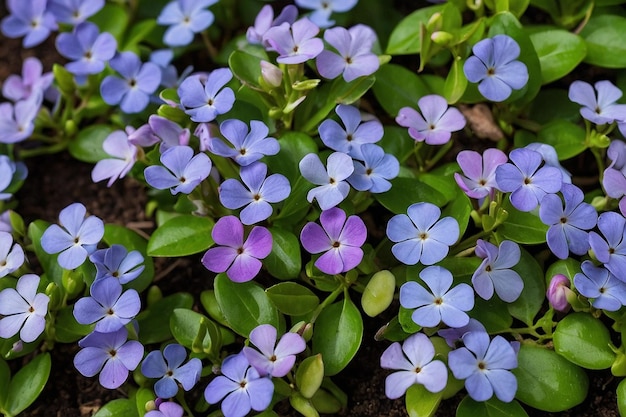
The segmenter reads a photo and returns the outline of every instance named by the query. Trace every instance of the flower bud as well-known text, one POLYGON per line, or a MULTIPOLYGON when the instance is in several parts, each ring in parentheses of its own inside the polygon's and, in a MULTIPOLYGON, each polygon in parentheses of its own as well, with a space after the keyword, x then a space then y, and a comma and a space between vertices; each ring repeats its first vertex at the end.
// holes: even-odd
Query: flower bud
POLYGON ((296 384, 301 395, 305 398, 310 399, 319 389, 322 383, 324 375, 324 366, 321 353, 310 357, 303 360, 296 372, 296 384))
POLYGON ((556 311, 565 312, 570 309, 570 305, 567 299, 568 292, 571 292, 570 287, 571 284, 569 279, 565 275, 559 274, 555 274, 552 279, 547 290, 547 297, 550 304, 556 311))
POLYGON ((396 287, 395 276, 389 271, 383 270, 374 274, 366 286, 362 294, 361 303, 364 311, 368 316, 373 317, 381 313, 389 307, 393 299, 396 287))
POLYGON ((261 64, 261 73, 263 80, 273 87, 279 87, 282 83, 283 74, 281 70, 276 66, 266 61, 261 61, 260 66, 261 64))
POLYGON ((454 39, 454 35, 448 32, 442 31, 437 31, 431 34, 431 40, 436 44, 444 47, 450 44, 451 44, 454 39))

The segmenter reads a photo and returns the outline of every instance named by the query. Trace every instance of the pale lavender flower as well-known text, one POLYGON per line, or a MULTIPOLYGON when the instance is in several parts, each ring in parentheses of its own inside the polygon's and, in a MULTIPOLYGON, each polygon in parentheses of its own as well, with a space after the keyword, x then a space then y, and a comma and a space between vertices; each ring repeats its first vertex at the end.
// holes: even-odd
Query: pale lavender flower
POLYGON ((388 191, 391 187, 390 180, 396 177, 399 173, 399 162, 392 154, 385 154, 383 149, 378 145, 367 143, 360 146, 360 152, 364 162, 353 161, 354 171, 347 180, 352 187, 359 191, 368 191, 372 193, 380 193, 388 191))
POLYGON ((126 131, 116 130, 108 135, 102 145, 105 152, 114 158, 101 159, 96 164, 92 170, 91 175, 92 181, 96 183, 103 180, 108 179, 107 187, 111 187, 114 182, 119 179, 125 177, 134 165, 137 159, 137 147, 129 141, 129 136, 126 131))
POLYGON ((517 59, 520 54, 520 47, 514 39, 507 35, 497 35, 492 38, 483 39, 474 45, 472 49, 474 55, 469 57, 466 61, 463 70, 469 82, 478 83, 478 89, 483 96, 489 100, 496 102, 504 101, 510 96, 513 90, 519 90, 525 86, 529 77, 526 65, 517 59))
POLYGON ((246 34, 247 41, 252 44, 259 44, 263 43, 263 36, 271 27, 278 26, 285 22, 291 25, 296 21, 298 14, 298 10, 296 6, 292 5, 286 5, 278 16, 274 20, 274 13, 271 5, 267 4, 262 7, 255 19, 254 26, 248 27, 246 34))
POLYGON ((495 174, 497 166, 506 163, 508 159, 505 153, 496 148, 489 148, 484 151, 482 157, 478 152, 470 150, 464 150, 458 153, 457 157, 457 161, 464 175, 457 173, 454 174, 455 181, 468 197, 478 199, 480 204, 487 197, 493 199, 497 186, 495 174))
POLYGON ((319 31, 319 27, 306 18, 302 18, 290 24, 286 22, 268 29, 263 36, 263 43, 270 46, 271 50, 276 51, 279 55, 276 61, 283 64, 297 64, 305 62, 318 56, 324 50, 324 44, 322 40, 315 37, 319 31))
POLYGON ((591 303, 594 308, 610 311, 617 311, 624 305, 626 305, 626 283, 615 275, 605 268, 595 266, 591 261, 587 260, 581 264, 582 273, 577 273, 574 277, 574 284, 579 293, 588 298, 592 299, 591 303))
MULTIPOLYGON (((181 81, 185 79, 193 70, 193 66, 187 66, 179 75, 178 70, 171 62, 174 57, 174 52, 170 49, 161 49, 151 51, 149 61, 154 63, 161 69, 161 86, 168 88, 177 88, 181 81)), ((168 100, 164 100, 166 103, 171 104, 168 100)), ((174 106, 178 105, 174 102, 174 106)))
POLYGON ((219 0, 175 0, 168 3, 162 10, 157 19, 157 24, 167 26, 169 26, 165 32, 162 42, 171 47, 184 46, 190 44, 193 40, 195 34, 203 31, 209 27, 214 22, 214 16, 212 12, 206 9, 215 4, 219 0))
POLYGON ((98 26, 90 22, 83 22, 74 27, 71 33, 67 32, 59 34, 56 39, 56 48, 60 54, 71 61, 64 66, 71 73, 75 75, 82 76, 90 74, 99 74, 104 70, 106 63, 112 59, 116 54, 117 42, 113 35, 107 32, 100 33, 98 26))
POLYGON ((23 342, 28 343, 35 341, 43 332, 45 328, 45 317, 47 313, 49 298, 46 294, 36 292, 40 282, 40 277, 34 274, 26 274, 19 278, 15 289, 11 288, 6 288, 0 292, 0 332, 0 337, 7 339, 19 333, 20 338, 23 342))
POLYGON ((12 234, 4 231, 0 231, 0 278, 12 273, 23 265, 25 258, 23 249, 18 243, 14 243, 12 234))
POLYGON ((475 250, 476 255, 484 260, 474 273, 472 277, 472 283, 477 294, 484 299, 490 299, 493 295, 494 289, 499 298, 506 302, 513 302, 519 297, 524 286, 523 280, 519 274, 511 268, 519 263, 521 252, 519 246, 514 242, 505 240, 498 246, 486 241, 479 239, 475 250))
POLYGON ((116 331, 109 333, 92 332, 78 342, 81 349, 74 358, 74 366, 83 376, 92 377, 99 373, 99 381, 102 386, 108 389, 115 389, 119 387, 127 380, 129 372, 135 369, 143 358, 144 348, 140 342, 133 340, 127 341, 128 331, 123 327, 116 331))
POLYGON ((265 227, 254 226, 244 242, 244 226, 236 216, 231 215, 220 218, 213 227, 211 234, 213 240, 218 246, 209 249, 202 258, 201 262, 208 270, 218 273, 226 272, 227 276, 234 282, 246 282, 254 278, 259 272, 262 266, 260 259, 267 257, 271 252, 273 242, 271 233, 265 227))
POLYGON ((57 30, 58 27, 54 16, 46 7, 47 0, 32 0, 28 1, 20 0, 7 0, 6 5, 10 14, 2 19, 0 26, 3 34, 10 38, 18 38, 24 36, 22 43, 25 48, 33 47, 43 42, 49 36, 51 32, 57 30))
POLYGON ((407 214, 397 214, 388 221, 386 233, 389 239, 395 243, 392 247, 392 252, 397 259, 406 265, 413 265, 420 262, 424 265, 432 265, 442 260, 448 253, 449 247, 457 241, 460 232, 458 223, 453 217, 445 217, 440 219, 441 211, 436 205, 426 202, 412 204, 407 210, 407 214))
POLYGON ((198 123, 198 124, 193 134, 198 138, 199 142, 199 148, 201 152, 210 151, 212 141, 217 137, 219 133, 219 129, 216 124, 208 123, 198 123))
POLYGON ((142 374, 148 378, 160 378, 154 385, 154 390, 157 396, 163 398, 172 398, 178 393, 179 383, 186 392, 192 389, 199 380, 202 369, 202 363, 200 359, 196 358, 190 359, 187 363, 183 364, 187 356, 187 351, 181 344, 169 344, 163 349, 163 353, 159 350, 150 352, 144 359, 142 363, 141 370, 142 374))
POLYGON ((427 285, 428 290, 416 281, 408 281, 401 286, 399 296, 401 306, 408 309, 413 310, 412 319, 418 325, 424 327, 436 327, 442 322, 450 327, 456 328, 466 326, 469 322, 469 317, 466 312, 471 310, 474 306, 474 292, 468 284, 462 283, 452 288, 453 276, 447 269, 439 266, 428 266, 419 273, 419 277, 427 285))
POLYGON ((354 171, 352 160, 349 155, 341 152, 334 152, 327 158, 327 169, 322 163, 318 155, 313 153, 306 154, 299 163, 299 168, 302 176, 310 182, 319 186, 310 190, 307 195, 307 201, 312 202, 315 198, 322 210, 327 210, 337 205, 346 198, 350 190, 350 186, 346 180, 354 171))
POLYGON ((345 212, 339 208, 333 207, 322 212, 320 216, 320 225, 314 222, 307 223, 301 231, 300 240, 305 250, 313 254, 324 252, 315 262, 315 266, 321 271, 327 274, 337 274, 346 272, 356 267, 361 261, 363 257, 363 251, 361 247, 367 238, 367 229, 362 219, 356 215, 352 215, 346 218, 345 212))
POLYGON ((220 130, 225 139, 233 146, 227 145, 221 138, 213 138, 209 143, 209 151, 217 155, 231 158, 241 166, 247 166, 257 161, 266 155, 274 155, 278 153, 280 149, 280 145, 276 139, 268 136, 269 130, 266 124, 261 121, 255 120, 250 120, 250 130, 245 122, 235 119, 228 119, 220 124, 220 130))
POLYGON ((436 352, 432 343, 428 337, 421 333, 415 333, 407 338, 402 344, 395 342, 386 349, 381 356, 380 365, 383 369, 390 369, 398 371, 387 376, 385 382, 385 395, 391 399, 399 398, 405 394, 409 387, 415 384, 421 384, 429 391, 435 393, 442 391, 447 384, 448 372, 444 363, 439 360, 433 360, 436 352))
POLYGON ((83 22, 88 18, 100 11, 105 6, 105 0, 48 0, 47 8, 53 14, 58 22, 67 23, 72 25, 76 25, 83 22))
POLYGON ((113 244, 109 248, 97 250, 91 254, 89 258, 96 268, 96 275, 95 280, 110 278, 116 278, 121 284, 125 284, 135 279, 142 273, 145 268, 143 255, 137 250, 128 251, 123 245, 113 244))
POLYGON ((468 324, 462 327, 456 328, 446 328, 438 330, 437 334, 445 339, 447 345, 453 348, 461 347, 462 342, 462 337, 467 333, 473 331, 477 331, 486 332, 484 325, 479 321, 471 317, 468 324))
POLYGON ((329 18, 333 12, 346 12, 352 9, 357 4, 358 0, 296 0, 295 2, 298 7, 313 10, 307 17, 313 22, 320 27, 325 28, 332 26, 335 22, 329 18))
POLYGON ((199 74, 191 75, 183 80, 180 84, 177 90, 180 102, 186 114, 190 116, 192 121, 197 122, 209 122, 214 120, 218 115, 226 113, 232 108, 235 100, 234 91, 225 85, 232 79, 232 72, 227 68, 218 68, 207 74, 199 74))
POLYGON ((535 151, 541 154, 542 157, 546 166, 551 166, 557 168, 561 171, 563 183, 572 184, 571 173, 560 164, 559 160, 558 155, 555 148, 551 145, 543 143, 535 142, 529 144, 524 147, 526 148, 535 151))
POLYGON ((422 97, 418 100, 418 104, 421 114, 411 107, 404 107, 400 109, 396 121, 400 126, 407 127, 409 135, 418 142, 424 142, 430 145, 441 145, 447 143, 451 137, 451 133, 463 129, 466 123, 466 120, 459 110, 453 107, 448 107, 447 101, 442 97, 438 95, 427 95, 422 97))
POLYGON ((39 91, 30 96, 28 99, 18 101, 14 104, 8 102, 0 103, 0 143, 10 144, 20 142, 30 137, 34 130, 35 124, 35 119, 41 107, 43 99, 43 93, 39 91))
POLYGON ((10 212, 11 211, 7 210, 0 214, 0 231, 10 233, 12 233, 13 230, 10 219, 10 212))
POLYGON ((14 162, 6 155, 0 155, 0 201, 9 200, 13 194, 13 185, 25 179, 28 173, 26 165, 22 162, 14 162))
POLYGON ((616 121, 621 122, 626 121, 626 104, 617 104, 617 100, 622 97, 622 91, 608 80, 595 82, 594 86, 584 81, 574 81, 570 86, 568 96, 570 100, 584 107, 579 110, 582 117, 595 124, 600 125, 616 121))
POLYGON ((152 187, 158 189, 170 189, 170 192, 174 195, 178 193, 189 194, 210 174, 212 164, 210 159, 205 153, 201 153, 194 155, 194 150, 188 146, 174 146, 164 151, 161 155, 160 160, 164 166, 149 166, 144 171, 144 175, 147 183, 152 187))
POLYGON ((249 336, 249 340, 257 349, 247 346, 244 347, 242 351, 250 364, 256 369, 260 376, 282 377, 288 374, 295 364, 296 355, 304 351, 307 346, 302 336, 296 333, 290 332, 285 333, 277 343, 277 331, 275 327, 269 324, 261 324, 253 329, 249 336))
POLYGON ((573 293, 570 289, 571 283, 569 278, 562 274, 556 274, 551 279, 546 292, 546 297, 550 304, 556 311, 567 312, 571 307, 568 301, 568 293, 573 293))
POLYGON ((183 417, 184 409, 178 404, 172 401, 165 401, 161 398, 157 398, 155 401, 155 408, 147 412, 144 417, 183 417))
POLYGON ((600 214, 597 221, 597 225, 604 238, 594 231, 589 232, 589 243, 598 261, 602 262, 608 270, 621 280, 626 282, 626 219, 622 215, 615 212, 605 212, 600 214))
POLYGON ((24 59, 21 76, 14 74, 9 75, 2 84, 2 93, 4 97, 15 102, 28 99, 34 94, 42 93, 50 87, 54 78, 52 72, 43 73, 43 67, 41 61, 35 57, 28 57, 24 59))
POLYGON ((182 128, 179 124, 164 117, 152 114, 147 121, 154 136, 160 140, 160 151, 163 152, 171 147, 181 145, 185 146, 189 145, 189 142, 191 134, 189 128, 182 128))

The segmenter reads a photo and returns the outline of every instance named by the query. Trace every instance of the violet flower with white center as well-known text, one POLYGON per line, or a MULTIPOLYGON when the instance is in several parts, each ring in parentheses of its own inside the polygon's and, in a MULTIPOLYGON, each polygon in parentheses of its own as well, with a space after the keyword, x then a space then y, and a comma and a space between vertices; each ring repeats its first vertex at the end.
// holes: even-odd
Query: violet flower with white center
POLYGON ((2 85, 2 93, 4 97, 15 102, 28 99, 34 94, 44 93, 51 85, 55 75, 51 72, 43 73, 43 67, 41 61, 35 57, 26 57, 23 63, 21 76, 14 74, 9 75, 4 81, 2 85))
POLYGON ((569 278, 562 274, 556 274, 551 279, 546 292, 546 297, 550 305, 554 310, 562 312, 567 312, 571 307, 568 301, 568 293, 572 293, 571 288, 570 290, 571 283, 569 278))
POLYGON ((48 0, 47 8, 55 17, 58 22, 71 24, 72 25, 78 25, 101 10, 105 4, 105 0, 48 0))
POLYGON ((218 68, 207 74, 200 74, 190 75, 181 82, 177 90, 181 105, 183 106, 185 113, 189 115, 194 122, 212 122, 218 115, 226 113, 232 109, 235 99, 234 91, 225 85, 232 79, 232 72, 227 68, 218 68))
POLYGON ((356 267, 361 261, 363 257, 363 251, 361 247, 365 242, 367 235, 367 229, 362 219, 356 215, 352 215, 346 218, 346 213, 339 208, 333 207, 322 212, 320 216, 320 225, 314 222, 308 222, 303 228, 300 235, 300 240, 305 250, 313 254, 324 252, 315 262, 315 266, 324 273, 332 275, 346 272, 356 267))
POLYGON ((271 50, 276 51, 279 55, 276 61, 282 64, 296 64, 303 63, 318 56, 324 50, 324 44, 322 40, 315 37, 319 31, 319 27, 306 18, 302 18, 290 24, 285 22, 277 26, 274 26, 268 29, 263 36, 263 43, 270 46, 271 50))
POLYGON ((298 16, 298 10, 296 6, 292 5, 287 5, 283 8, 278 16, 274 20, 274 12, 272 6, 266 3, 261 9, 255 19, 254 26, 252 26, 247 29, 246 36, 247 41, 252 44, 263 44, 263 36, 271 27, 278 26, 285 22, 290 25, 295 22, 298 16))
POLYGON ((111 187, 114 182, 119 179, 125 177, 134 165, 137 159, 137 147, 129 141, 129 136, 124 130, 116 130, 108 135, 102 145, 105 152, 114 158, 101 159, 96 164, 92 170, 91 175, 92 181, 96 183, 103 180, 108 179, 107 187, 111 187))
POLYGON ((219 0, 175 0, 168 3, 162 10, 157 18, 157 24, 167 26, 168 27, 164 34, 163 41, 167 46, 171 47, 186 46, 192 42, 195 34, 203 31, 209 27, 214 22, 214 16, 212 12, 206 9, 215 4, 219 0))
POLYGON ((272 236, 268 229, 260 226, 254 226, 244 242, 244 226, 236 216, 229 215, 221 218, 214 224, 211 234, 214 242, 218 245, 209 249, 202 258, 201 262, 208 270, 218 273, 226 272, 227 277, 235 282, 246 282, 254 278, 259 272, 262 266, 261 260, 267 257, 271 253, 273 243, 272 236))
POLYGON ((219 188, 219 195, 220 201, 226 208, 237 209, 244 207, 241 211, 240 218, 243 224, 248 225, 254 224, 265 220, 271 216, 273 209, 270 203, 277 203, 287 198, 291 191, 289 180, 281 174, 273 174, 267 177, 267 166, 261 162, 255 162, 249 165, 241 167, 240 175, 244 185, 236 179, 232 178, 224 181, 219 188))
POLYGON ((56 38, 56 48, 60 54, 71 61, 64 66, 71 73, 78 76, 101 73, 104 69, 107 62, 111 60, 116 54, 117 42, 113 35, 107 32, 100 33, 98 26, 91 22, 83 22, 74 27, 71 33, 67 32, 61 33, 56 38))
POLYGON ((221 138, 213 138, 209 144, 209 151, 214 154, 231 158, 241 166, 247 166, 257 161, 266 155, 274 155, 278 153, 280 149, 280 145, 276 139, 268 136, 270 130, 265 123, 261 121, 255 120, 250 120, 250 130, 245 122, 235 119, 227 119, 220 124, 220 130, 225 139, 233 146, 227 145, 221 138))
POLYGON ((388 191, 391 187, 390 180, 396 177, 399 173, 399 162, 392 154, 385 154, 383 149, 378 145, 367 143, 360 146, 360 151, 363 158, 363 163, 357 161, 353 161, 354 171, 347 180, 352 187, 359 191, 368 191, 372 193, 382 193, 388 191))
POLYGON ((376 39, 376 34, 370 27, 360 24, 350 28, 349 30, 342 27, 336 27, 328 29, 324 32, 324 40, 333 47, 335 51, 326 49, 319 54, 316 59, 316 67, 321 76, 328 79, 334 79, 341 75, 346 82, 351 82, 359 77, 371 75, 378 70, 380 63, 377 55, 371 52, 372 47, 376 39))
POLYGON ((594 308, 601 309, 608 311, 616 311, 626 304, 626 283, 604 267, 595 266, 591 261, 585 260, 581 265, 582 272, 575 275, 573 281, 575 287, 581 295, 591 299, 591 304, 594 308))
POLYGON ((436 393, 442 391, 447 384, 448 372, 444 363, 439 360, 433 360, 436 352, 432 343, 428 337, 422 333, 415 333, 407 338, 402 344, 394 342, 381 354, 380 367, 397 371, 387 376, 385 382, 385 395, 391 399, 397 399, 404 395, 410 386, 416 384, 421 384, 430 392, 436 393))
POLYGON ((44 251, 49 254, 59 253, 58 258, 58 262, 60 266, 66 269, 74 269, 83 264, 89 254, 93 252, 104 235, 104 224, 101 219, 93 215, 86 217, 86 207, 80 203, 73 203, 62 210, 59 215, 59 220, 60 226, 56 224, 50 225, 44 232, 41 238, 41 245, 44 251))
POLYGON ((256 369, 249 364, 245 354, 241 353, 228 356, 221 364, 221 375, 216 376, 207 386, 204 393, 204 397, 209 404, 216 404, 222 400, 221 411, 225 417, 245 417, 251 410, 258 411, 263 411, 270 405, 274 390, 274 385, 270 377, 261 377, 256 369))
POLYGON ((577 255, 584 255, 590 247, 587 231, 595 227, 598 215, 595 209, 591 204, 583 202, 584 196, 583 192, 575 185, 564 183, 561 189, 563 200, 556 194, 548 194, 542 198, 539 210, 539 217, 543 223, 550 226, 546 235, 548 246, 554 255, 561 259, 566 259, 570 252, 577 255))
POLYGON ((571 173, 560 164, 559 160, 558 155, 555 148, 551 145, 543 143, 535 142, 529 144, 524 147, 526 148, 535 151, 541 154, 542 157, 546 166, 551 166, 557 168, 561 171, 563 183, 572 184, 571 173))
POLYGON ((447 143, 451 137, 451 133, 463 129, 466 123, 465 118, 459 110, 453 107, 448 107, 447 101, 442 97, 438 95, 429 95, 421 97, 418 101, 419 112, 410 107, 405 107, 401 108, 395 120, 400 126, 407 127, 409 135, 418 142, 424 142, 430 145, 441 145, 447 143))
POLYGON ((466 312, 471 310, 474 306, 474 291, 468 284, 462 283, 452 288, 453 276, 447 269, 439 266, 428 266, 419 273, 419 277, 427 285, 428 290, 416 281, 408 281, 401 286, 399 296, 401 306, 408 309, 413 310, 412 319, 418 325, 424 327, 436 327, 442 322, 448 326, 455 328, 462 327, 468 324, 469 318, 466 312))
POLYGON ((479 321, 471 317, 467 325, 457 328, 446 328, 438 330, 437 334, 445 339, 447 345, 453 348, 461 347, 462 342, 462 337, 467 333, 473 331, 477 331, 486 332, 484 325, 479 321))
POLYGON ((288 374, 295 364, 296 355, 304 351, 307 346, 302 336, 296 333, 290 332, 285 333, 277 343, 277 331, 275 327, 269 324, 261 324, 253 329, 249 336, 249 340, 257 349, 247 346, 244 347, 242 351, 248 361, 258 372, 260 376, 282 377, 288 374))
POLYGON ((497 35, 492 38, 483 39, 474 45, 472 49, 474 55, 469 57, 464 64, 463 71, 469 82, 478 83, 478 89, 483 96, 489 100, 496 102, 504 101, 512 94, 512 90, 519 90, 527 84, 529 76, 527 66, 517 59, 521 51, 517 42, 508 35, 497 35))
POLYGON ((172 401, 165 401, 161 398, 157 398, 155 401, 155 408, 147 412, 144 417, 183 417, 184 409, 178 404, 172 401))
POLYGON ((78 342, 81 349, 74 358, 74 366, 84 377, 93 377, 99 373, 99 381, 102 386, 108 389, 115 389, 119 387, 127 380, 129 372, 135 369, 143 358, 144 348, 140 342, 133 340, 127 340, 128 331, 123 327, 118 330, 110 333, 92 332, 78 342))
POLYGON ((0 337, 7 339, 19 333, 19 337, 23 342, 28 343, 35 341, 43 332, 45 328, 45 318, 47 311, 49 301, 49 297, 42 293, 36 293, 40 282, 40 277, 34 274, 26 274, 18 279, 15 289, 11 288, 6 288, 0 292, 0 332, 0 337))
POLYGON ((358 108, 352 106, 340 104, 336 106, 335 111, 338 116, 345 127, 345 129, 337 122, 332 119, 326 119, 319 125, 318 132, 323 143, 328 147, 336 151, 345 153, 358 160, 363 160, 363 156, 360 149, 363 144, 377 142, 382 138, 384 133, 382 124, 377 119, 364 121, 358 108))
POLYGON ((0 278, 1 278, 14 272, 21 267, 25 260, 23 248, 18 243, 14 243, 12 234, 4 231, 0 231, 0 278))
POLYGON ((623 95, 622 91, 608 80, 595 82, 594 86, 584 81, 574 81, 570 86, 568 96, 570 100, 584 107, 579 110, 582 117, 591 122, 597 125, 612 123, 615 121, 622 122, 626 121, 626 104, 617 104, 617 100, 623 95))
POLYGON ((594 231, 589 232, 589 243, 598 261, 602 262, 607 269, 622 281, 626 282, 626 219, 622 215, 615 212, 605 212, 600 214, 597 221, 597 225, 604 238, 594 231))
POLYGON ((440 218, 441 210, 436 205, 426 202, 412 204, 407 210, 407 214, 397 214, 390 219, 387 225, 386 233, 389 239, 395 243, 392 247, 392 252, 398 260, 407 265, 414 265, 420 262, 424 265, 432 265, 442 260, 449 253, 449 247, 457 241, 460 231, 458 223, 453 217, 440 218))
POLYGON ((496 168, 496 180, 499 190, 506 192, 511 192, 510 199, 513 206, 521 211, 528 212, 536 208, 543 197, 547 194, 559 192, 563 183, 561 171, 557 168, 550 166, 542 165, 543 159, 540 153, 524 148, 519 148, 511 151, 509 157, 513 163, 507 163, 500 165, 496 168))
POLYGON ((154 390, 157 396, 163 398, 172 398, 178 393, 179 383, 186 392, 192 389, 199 380, 202 369, 202 363, 200 359, 196 358, 191 358, 187 363, 183 364, 187 356, 187 351, 181 344, 168 344, 162 351, 158 350, 150 352, 143 360, 141 368, 141 373, 148 378, 160 378, 154 385, 154 390))
POLYGON ((143 264, 144 260, 143 256, 139 251, 135 250, 128 252, 124 246, 119 244, 113 244, 109 248, 97 250, 91 254, 89 258, 96 268, 96 275, 95 280, 110 278, 116 278, 121 284, 125 284, 135 279, 142 273, 145 268, 143 264))
POLYGON ((202 181, 208 177, 211 171, 212 163, 208 156, 204 153, 194 154, 194 150, 188 146, 174 146, 164 151, 161 155, 160 160, 163 166, 149 166, 144 171, 145 180, 151 187, 162 190, 169 188, 171 193, 174 195, 178 193, 188 194, 192 192, 202 181))
POLYGON ((7 0, 6 5, 10 14, 4 17, 0 23, 0 29, 5 36, 11 38, 18 38, 24 36, 22 44, 26 49, 38 45, 48 38, 51 32, 57 30, 58 26, 54 16, 46 7, 47 0, 7 0))
POLYGON ((464 150, 459 152, 457 156, 457 161, 464 175, 457 173, 454 174, 455 181, 468 197, 477 199, 481 205, 483 200, 488 197, 493 200, 497 186, 495 174, 496 167, 503 164, 508 161, 506 154, 497 148, 489 148, 484 151, 482 157, 478 152, 470 150, 464 150))
POLYGON ((296 0, 295 2, 298 7, 313 10, 307 17, 313 22, 320 27, 325 28, 331 27, 336 22, 330 19, 330 17, 333 12, 346 12, 352 9, 357 4, 358 0, 296 0))
POLYGON ((84 297, 80 299, 74 304, 73 315, 78 323, 87 325, 95 323, 95 331, 105 333, 115 332, 130 322, 139 313, 141 306, 141 302, 138 294, 136 290, 130 289, 123 291, 122 284, 116 278, 105 278, 94 281, 90 288, 91 297, 84 297))
POLYGON ((32 94, 28 99, 18 101, 14 104, 8 102, 0 103, 0 143, 10 144, 20 142, 30 137, 34 130, 35 124, 35 119, 41 107, 43 100, 43 94, 40 90, 32 94))
POLYGON ((448 355, 448 365, 455 378, 465 380, 465 387, 472 399, 476 401, 486 401, 494 395, 502 402, 511 402, 515 396, 517 389, 517 381, 515 376, 510 370, 518 366, 516 351, 511 344, 501 336, 496 336, 491 340, 486 332, 473 331, 465 334, 462 338, 465 346, 452 351, 448 355))
POLYGON ((307 194, 307 201, 312 202, 315 198, 322 210, 327 210, 341 203, 347 196, 350 190, 350 186, 346 180, 354 171, 352 160, 349 155, 341 152, 334 152, 327 158, 327 168, 325 168, 318 155, 314 153, 310 153, 304 156, 299 163, 299 168, 302 176, 310 182, 319 186, 310 190, 307 194))
POLYGON ((524 286, 523 280, 519 274, 511 268, 519 263, 521 256, 521 251, 518 245, 514 242, 505 240, 498 246, 486 241, 479 239, 475 250, 476 255, 484 260, 474 273, 472 277, 472 284, 477 294, 482 298, 486 300, 490 299, 493 295, 494 289, 499 298, 506 302, 514 302, 520 295, 524 286))

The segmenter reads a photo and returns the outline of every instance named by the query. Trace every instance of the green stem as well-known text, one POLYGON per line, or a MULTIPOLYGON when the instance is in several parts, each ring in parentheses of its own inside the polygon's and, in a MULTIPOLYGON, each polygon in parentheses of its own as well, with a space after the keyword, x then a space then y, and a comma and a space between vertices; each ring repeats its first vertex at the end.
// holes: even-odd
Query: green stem
POLYGON ((53 145, 45 147, 40 147, 33 149, 23 149, 18 152, 18 156, 21 160, 32 157, 43 155, 47 155, 56 153, 66 149, 68 144, 66 142, 63 142, 53 145))
POLYGON ((310 320, 310 324, 314 324, 319 315, 323 310, 325 308, 333 302, 334 302, 337 297, 343 292, 346 287, 344 285, 340 285, 330 294, 328 296, 316 309, 313 313, 310 320))

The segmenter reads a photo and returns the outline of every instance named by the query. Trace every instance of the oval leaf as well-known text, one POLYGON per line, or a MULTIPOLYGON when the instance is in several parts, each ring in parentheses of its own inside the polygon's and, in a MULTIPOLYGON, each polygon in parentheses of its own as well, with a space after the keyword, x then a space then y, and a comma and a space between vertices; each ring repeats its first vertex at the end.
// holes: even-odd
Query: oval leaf
POLYGON ((190 255, 195 254, 207 249, 214 243, 211 237, 211 232, 214 224, 213 220, 207 217, 202 217, 191 215, 180 215, 167 221, 155 230, 150 239, 147 246, 147 255, 152 256, 173 257, 190 255))
POLYGON ((439 12, 443 9, 443 5, 436 5, 418 9, 407 16, 395 27, 390 36, 387 48, 385 53, 391 55, 412 54, 419 53, 421 48, 420 35, 420 27, 426 24, 434 13, 439 12))
POLYGON ((139 416, 137 408, 135 404, 132 400, 124 398, 120 398, 111 401, 107 403, 101 408, 98 411, 93 417, 137 417, 139 416))
POLYGON ((430 417, 435 414, 441 401, 443 391, 436 393, 432 393, 426 389, 422 384, 414 384, 407 390, 405 402, 407 411, 411 417, 430 417))
POLYGON ((530 212, 522 212, 513 207, 508 199, 503 204, 504 209, 508 212, 508 217, 498 229, 498 230, 504 238, 520 244, 538 244, 546 241, 546 233, 549 227, 543 223, 538 216, 530 212))
POLYGON ((170 317, 175 309, 182 308, 190 309, 193 304, 193 298, 190 294, 179 292, 160 299, 152 304, 145 310, 140 313, 137 318, 140 330, 139 335, 139 341, 144 344, 159 343, 164 341, 172 337, 169 326, 164 325, 163 318, 170 317))
POLYGON ((35 401, 43 389, 49 378, 51 367, 51 358, 49 353, 44 353, 38 355, 16 373, 9 384, 7 396, 6 409, 8 414, 15 416, 19 414, 35 401))
POLYGON ((264 259, 263 264, 271 275, 276 278, 283 280, 297 278, 301 270, 301 260, 300 243, 297 237, 292 233, 284 229, 276 227, 270 227, 270 231, 272 235, 273 241, 272 249, 269 255, 264 259))
POLYGON ((301 316, 313 311, 319 304, 319 298, 309 289, 299 284, 292 282, 283 282, 275 285, 267 289, 266 292, 269 298, 279 311, 290 316, 301 316))
POLYGON ((571 362, 588 369, 592 369, 596 370, 610 368, 614 361, 617 355, 610 349, 611 340, 609 331, 601 321, 590 314, 581 312, 566 315, 558 324, 554 332, 553 337, 554 347, 556 352, 567 359, 571 362))
POLYGON ((508 310, 511 315, 531 326, 535 316, 539 311, 544 302, 546 290, 544 283, 544 275, 543 270, 535 258, 523 248, 521 248, 521 257, 519 263, 512 268, 522 277, 524 287, 519 298, 512 303, 508 304, 508 310))
POLYGON ((575 34, 564 30, 556 29, 553 29, 530 34, 530 39, 536 51, 539 58, 541 68, 542 84, 546 84, 559 79, 568 74, 583 60, 587 52, 586 44, 582 38, 575 34))
POLYGON ((431 93, 431 90, 421 77, 407 68, 399 65, 391 64, 385 64, 376 73, 376 81, 373 86, 372 90, 376 98, 385 111, 392 117, 396 117, 400 109, 407 106, 416 108, 418 99, 423 96, 431 93))
POLYGON ((486 417, 528 417, 528 415, 522 406, 515 400, 508 403, 503 402, 494 397, 484 402, 479 402, 475 401, 468 396, 467 396, 459 403, 456 414, 456 417, 473 417, 477 416, 486 417))
POLYGON ((601 15, 595 15, 591 17, 580 34, 585 40, 587 47, 587 54, 584 60, 586 63, 607 68, 626 68, 626 44, 623 39, 626 39, 626 17, 610 14, 605 14, 601 15))

